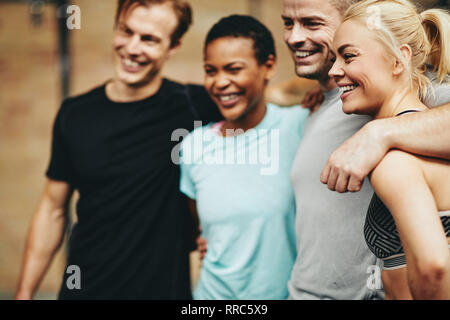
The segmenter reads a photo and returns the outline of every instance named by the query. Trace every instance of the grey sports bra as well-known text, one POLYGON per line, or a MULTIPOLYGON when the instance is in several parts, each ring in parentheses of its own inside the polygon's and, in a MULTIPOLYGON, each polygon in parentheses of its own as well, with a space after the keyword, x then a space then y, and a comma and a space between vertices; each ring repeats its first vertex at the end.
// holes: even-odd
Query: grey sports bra
MULTIPOLYGON (((374 193, 367 212, 364 230, 365 239, 368 246, 375 256, 383 260, 384 264, 383 268, 387 270, 400 268, 406 266, 406 260, 398 231, 396 227, 394 219, 388 208, 384 204, 375 193, 374 193)), ((439 212, 446 236, 450 237, 450 211, 439 212)))
MULTIPOLYGON (((374 255, 384 261, 384 266, 383 268, 387 270, 401 268, 406 266, 406 260, 398 231, 396 227, 395 222, 389 210, 375 193, 374 193, 367 212, 364 230, 364 234, 367 245, 374 255)), ((439 214, 447 237, 450 237, 450 211, 440 212, 439 214)), ((416 110, 407 110, 397 115, 398 116, 412 112, 419 112, 416 110)))

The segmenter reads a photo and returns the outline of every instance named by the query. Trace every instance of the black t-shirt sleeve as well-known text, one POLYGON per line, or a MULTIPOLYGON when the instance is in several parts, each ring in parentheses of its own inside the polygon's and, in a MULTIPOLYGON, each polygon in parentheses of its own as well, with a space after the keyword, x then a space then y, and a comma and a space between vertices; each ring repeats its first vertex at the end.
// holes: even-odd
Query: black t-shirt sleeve
POLYGON ((47 177, 54 180, 67 182, 73 185, 73 168, 71 158, 70 159, 68 144, 66 136, 64 133, 64 127, 66 118, 65 111, 65 101, 61 107, 57 114, 56 118, 54 122, 53 131, 51 153, 50 162, 46 174, 47 177))
POLYGON ((212 100, 207 92, 204 87, 199 85, 190 84, 186 85, 188 97, 192 106, 195 110, 194 111, 194 116, 200 120, 207 123, 210 122, 215 122, 223 120, 223 117, 220 112, 216 104, 212 100))

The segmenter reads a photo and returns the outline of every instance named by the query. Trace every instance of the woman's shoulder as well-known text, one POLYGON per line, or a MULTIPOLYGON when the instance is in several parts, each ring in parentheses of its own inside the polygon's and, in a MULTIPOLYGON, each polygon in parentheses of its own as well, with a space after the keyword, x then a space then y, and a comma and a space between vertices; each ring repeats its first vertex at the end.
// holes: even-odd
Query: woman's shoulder
POLYGON ((270 110, 273 119, 281 122, 283 126, 288 126, 286 127, 294 128, 299 126, 302 127, 305 121, 309 115, 309 110, 303 108, 299 105, 289 106, 279 106, 275 104, 270 103, 266 105, 270 110))
POLYGON ((401 150, 396 149, 389 151, 375 169, 374 171, 378 169, 384 172, 391 170, 401 171, 412 170, 420 170, 425 172, 428 167, 433 166, 449 166, 450 162, 446 160, 440 159, 419 155, 414 154, 401 150))
POLYGON ((309 110, 302 108, 301 105, 284 106, 280 106, 276 104, 272 103, 267 103, 267 107, 273 110, 273 114, 274 113, 284 116, 292 115, 296 115, 300 116, 305 115, 307 116, 309 114, 309 110))
POLYGON ((393 149, 388 152, 385 156, 381 162, 381 163, 385 162, 383 163, 391 164, 399 162, 411 162, 418 161, 419 157, 413 154, 397 149, 393 149))
POLYGON ((378 165, 371 174, 370 180, 374 189, 378 193, 383 193, 388 194, 389 192, 396 193, 421 186, 429 188, 435 198, 437 205, 445 210, 450 207, 450 202, 448 199, 448 193, 450 190, 450 161, 417 155, 398 150, 391 150, 378 165))
POLYGON ((422 168, 419 157, 410 153, 395 149, 388 152, 373 171, 371 174, 370 179, 375 190, 379 184, 385 185, 398 184, 403 183, 407 177, 414 173, 422 172, 422 168))

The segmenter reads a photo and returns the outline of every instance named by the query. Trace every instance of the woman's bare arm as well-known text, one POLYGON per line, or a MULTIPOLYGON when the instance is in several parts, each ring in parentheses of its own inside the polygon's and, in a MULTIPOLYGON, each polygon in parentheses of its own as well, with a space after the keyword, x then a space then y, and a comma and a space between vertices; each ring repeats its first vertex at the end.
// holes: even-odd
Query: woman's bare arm
POLYGON ((419 159, 410 154, 399 151, 390 151, 372 173, 371 182, 376 192, 380 198, 389 209, 393 216, 398 230, 407 260, 408 283, 412 294, 415 299, 450 299, 450 252, 442 224, 437 212, 437 207, 432 193, 425 178, 419 159))

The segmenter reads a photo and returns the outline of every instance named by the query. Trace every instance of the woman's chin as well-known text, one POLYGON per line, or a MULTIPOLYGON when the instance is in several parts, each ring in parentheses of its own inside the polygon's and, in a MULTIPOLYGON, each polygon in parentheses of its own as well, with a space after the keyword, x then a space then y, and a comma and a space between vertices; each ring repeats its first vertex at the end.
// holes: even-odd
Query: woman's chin
POLYGON ((220 112, 226 121, 237 121, 241 118, 243 113, 241 110, 235 109, 225 109, 221 108, 220 112))
POLYGON ((354 107, 349 104, 343 104, 342 109, 342 111, 346 114, 354 114, 356 111, 354 107))
POLYGON ((351 103, 349 102, 344 103, 342 107, 342 111, 346 114, 350 115, 352 114, 365 115, 371 114, 369 111, 369 109, 365 107, 362 107, 362 102, 360 103, 356 103, 352 101, 351 103))

